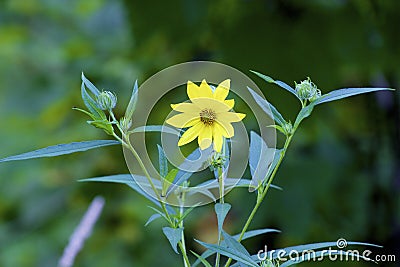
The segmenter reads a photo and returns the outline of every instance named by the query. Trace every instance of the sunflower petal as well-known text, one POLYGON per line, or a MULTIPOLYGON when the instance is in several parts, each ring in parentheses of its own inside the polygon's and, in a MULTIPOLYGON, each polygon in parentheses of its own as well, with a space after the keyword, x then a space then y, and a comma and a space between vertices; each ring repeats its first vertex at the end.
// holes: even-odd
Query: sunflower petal
POLYGON ((193 126, 199 122, 200 122, 200 118, 198 117, 195 118, 186 123, 182 128, 192 127, 193 126))
POLYGON ((200 111, 199 107, 195 105, 192 103, 181 103, 177 104, 171 104, 171 108, 176 111, 180 112, 189 113, 193 113, 198 114, 200 111))
POLYGON ((211 88, 208 84, 205 79, 203 79, 199 87, 199 89, 201 96, 199 97, 208 98, 213 98, 213 93, 211 88))
POLYGON ((187 84, 187 94, 190 100, 201 97, 200 90, 198 86, 194 83, 192 81, 188 81, 187 84))
POLYGON ((225 100, 224 103, 226 105, 229 107, 229 110, 233 109, 233 108, 235 104, 235 100, 233 99, 228 99, 230 100, 225 100))
POLYGON ((200 110, 207 109, 213 110, 214 112, 219 113, 224 112, 228 112, 231 108, 232 103, 231 102, 225 103, 225 101, 219 101, 212 98, 208 98, 202 97, 204 98, 200 98, 192 99, 193 104, 197 106, 200 110))
POLYGON ((221 152, 224 138, 223 137, 219 130, 215 127, 213 129, 214 150, 217 152, 221 152))
POLYGON ((218 121, 234 122, 238 122, 242 120, 242 119, 247 115, 242 113, 228 112, 222 112, 217 114, 218 121))
POLYGON ((234 135, 234 129, 232 125, 228 122, 217 121, 214 127, 218 128, 216 130, 216 131, 218 130, 224 137, 229 138, 233 137, 234 135))
POLYGON ((198 138, 199 133, 205 125, 200 122, 190 128, 183 134, 178 142, 178 146, 182 146, 193 141, 197 136, 198 138))
POLYGON ((228 80, 225 80, 218 85, 214 93, 214 99, 221 101, 224 101, 228 95, 229 93, 230 83, 230 79, 226 79, 228 80))
POLYGON ((212 144, 212 140, 213 130, 211 127, 207 126, 206 126, 204 127, 203 127, 199 134, 198 141, 199 146, 201 150, 205 150, 207 148, 212 144))
POLYGON ((184 125, 190 124, 191 121, 197 119, 199 119, 199 115, 190 114, 186 113, 182 113, 173 116, 167 120, 165 122, 175 127, 180 128, 189 127, 184 125))

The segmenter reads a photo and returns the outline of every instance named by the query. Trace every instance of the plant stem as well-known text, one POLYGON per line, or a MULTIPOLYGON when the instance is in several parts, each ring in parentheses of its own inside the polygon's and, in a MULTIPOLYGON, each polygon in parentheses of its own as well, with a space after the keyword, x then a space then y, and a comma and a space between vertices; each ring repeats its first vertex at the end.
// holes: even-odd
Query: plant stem
MULTIPOLYGON (((281 152, 280 153, 280 157, 277 164, 274 169, 274 170, 271 175, 266 186, 261 193, 257 196, 257 200, 255 205, 248 218, 242 230, 238 239, 239 242, 241 242, 243 238, 243 237, 247 230, 254 217, 266 195, 275 176, 282 162, 288 147, 292 139, 293 135, 293 134, 287 137, 283 148, 281 152)), ((229 267, 232 260, 231 258, 226 262, 225 267, 229 267)))
MULTIPOLYGON (((223 174, 222 167, 218 167, 218 175, 219 187, 219 191, 220 197, 219 201, 222 205, 224 202, 224 187, 223 174)), ((220 263, 220 253, 218 253, 217 252, 216 257, 215 267, 219 267, 220 263)), ((219 230, 218 232, 218 245, 220 245, 221 244, 222 234, 219 230)))
MULTIPOLYGON (((184 243, 185 242, 180 241, 179 244, 179 246, 183 256, 184 264, 185 267, 191 267, 190 262, 187 256, 186 249, 184 243)), ((182 239, 183 237, 183 231, 182 233, 182 239)), ((184 240, 183 238, 182 240, 184 240)))
POLYGON ((180 247, 183 257, 183 259, 185 267, 190 267, 190 262, 187 256, 186 245, 184 231, 184 222, 182 216, 183 218, 184 210, 185 196, 185 192, 184 190, 181 194, 180 200, 179 217, 180 222, 179 223, 179 227, 183 229, 182 231, 181 238, 180 247))
MULTIPOLYGON (((140 167, 144 173, 161 206, 164 213, 171 227, 175 228, 176 226, 167 209, 165 202, 163 202, 161 197, 152 180, 150 175, 147 170, 143 162, 137 152, 133 147, 129 140, 129 136, 126 135, 120 127, 111 109, 109 112, 113 120, 116 124, 119 131, 121 132, 122 138, 117 135, 118 134, 113 133, 114 138, 121 142, 122 146, 123 146, 130 150, 138 162, 140 167)), ((182 253, 185 267, 191 267, 190 262, 187 256, 185 241, 184 234, 182 230, 182 235, 181 239, 183 239, 179 242, 179 246, 182 253)), ((178 225, 183 228, 183 221, 178 225)), ((180 210, 181 216, 182 214, 183 205, 180 210)))

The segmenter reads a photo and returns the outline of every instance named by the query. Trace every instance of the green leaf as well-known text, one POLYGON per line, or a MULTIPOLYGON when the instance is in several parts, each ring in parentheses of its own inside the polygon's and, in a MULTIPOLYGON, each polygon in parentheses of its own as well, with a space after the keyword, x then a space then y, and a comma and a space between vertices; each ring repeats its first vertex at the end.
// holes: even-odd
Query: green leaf
POLYGON ((316 105, 341 99, 356 95, 361 94, 378 91, 389 90, 393 90, 395 89, 387 88, 342 88, 344 89, 340 89, 332 91, 324 95, 312 102, 316 105))
POLYGON ((172 169, 166 176, 162 181, 162 191, 161 196, 166 196, 167 192, 170 187, 176 176, 179 171, 178 169, 172 169))
POLYGON ((177 130, 173 128, 167 126, 157 125, 149 125, 145 126, 141 126, 136 128, 131 131, 129 131, 129 133, 133 133, 148 132, 161 132, 168 133, 180 136, 180 132, 177 130))
POLYGON ((211 267, 213 266, 202 257, 196 253, 192 251, 191 250, 192 254, 193 254, 197 257, 200 262, 203 263, 204 266, 207 267, 211 267))
POLYGON ((74 108, 71 109, 79 111, 89 116, 94 120, 96 120, 96 117, 94 115, 87 111, 79 108, 74 107, 74 108))
POLYGON ((183 221, 190 213, 191 212, 200 205, 195 205, 191 207, 185 210, 185 211, 179 219, 179 222, 183 221))
POLYGON ((253 131, 251 131, 250 136, 249 162, 249 166, 252 177, 251 191, 253 191, 269 177, 265 175, 267 175, 274 158, 276 151, 274 148, 270 148, 269 149, 263 138, 253 131))
POLYGON ((157 208, 150 206, 148 206, 149 208, 156 212, 156 214, 157 214, 164 218, 167 222, 169 221, 167 216, 166 215, 163 211, 157 209, 157 208))
POLYGON ((255 267, 259 267, 255 261, 249 256, 233 249, 213 244, 209 244, 198 240, 194 240, 199 243, 206 248, 216 253, 220 253, 220 254, 239 262, 241 262, 248 265, 249 266, 255 267))
MULTIPOLYGON (((266 228, 264 229, 258 229, 249 231, 244 233, 242 240, 243 240, 256 236, 267 233, 275 232, 278 233, 281 231, 274 229, 266 228)), ((231 236, 237 240, 239 238, 240 234, 235 234, 237 235, 231 236)))
POLYGON ((131 119, 136 108, 137 103, 138 99, 138 84, 137 80, 136 80, 134 85, 131 97, 126 110, 125 115, 126 118, 131 119))
POLYGON ((96 101, 90 96, 86 90, 84 83, 82 81, 81 90, 82 99, 85 105, 88 109, 93 115, 96 119, 97 120, 106 120, 106 116, 104 112, 98 106, 96 101))
POLYGON ((179 254, 177 248, 178 243, 181 241, 182 236, 183 228, 176 228, 176 229, 169 227, 163 227, 163 232, 169 241, 174 251, 178 254, 179 254))
POLYGON ((188 157, 184 160, 184 162, 180 164, 178 168, 179 170, 175 177, 175 178, 168 190, 167 189, 166 196, 167 196, 177 188, 177 186, 181 185, 182 184, 189 179, 194 172, 199 171, 197 170, 201 167, 199 164, 193 165, 193 161, 199 160, 200 158, 204 160, 202 161, 205 162, 209 159, 203 156, 205 155, 209 155, 209 153, 212 148, 211 146, 203 151, 201 151, 200 148, 195 149, 190 155, 189 153, 188 157), (192 171, 185 171, 187 170, 194 170, 192 171))
POLYGON ((294 95, 300 100, 294 88, 293 88, 287 84, 281 81, 277 80, 275 80, 272 78, 263 74, 251 70, 251 72, 252 72, 269 83, 273 83, 288 91, 294 95))
POLYGON ((239 252, 250 257, 252 256, 249 253, 242 244, 241 244, 234 238, 228 234, 224 231, 223 230, 222 234, 224 238, 224 243, 227 247, 239 252))
POLYGON ((145 225, 146 226, 147 226, 152 222, 157 219, 161 218, 162 216, 160 214, 156 213, 156 214, 151 215, 145 225))
POLYGON ((159 158, 159 166, 160 176, 164 178, 167 176, 168 172, 168 162, 163 149, 160 145, 157 145, 159 158))
POLYGON ((86 86, 95 96, 98 96, 100 93, 100 91, 85 77, 83 71, 81 75, 82 83, 82 84, 86 86))
POLYGON ((279 112, 273 105, 267 102, 264 98, 259 95, 254 91, 251 88, 247 87, 249 91, 258 105, 260 106, 265 113, 275 120, 278 124, 282 126, 286 124, 286 122, 282 115, 279 112))
POLYGON ((316 102, 312 102, 307 106, 303 108, 302 108, 297 117, 294 124, 293 128, 296 129, 299 125, 301 121, 309 116, 313 110, 313 109, 316 104, 316 102))
POLYGON ((88 124, 92 125, 97 128, 104 130, 108 135, 113 135, 114 131, 114 129, 111 123, 107 120, 97 120, 93 121, 88 121, 88 124))
MULTIPOLYGON (((242 239, 242 241, 249 238, 262 234, 272 232, 280 232, 279 230, 271 229, 258 229, 256 230, 252 230, 245 233, 242 239)), ((206 250, 201 256, 204 258, 207 258, 215 254, 215 252, 210 250, 206 250)), ((192 267, 196 267, 200 262, 198 259, 192 266, 192 267)), ((239 238, 240 234, 237 234, 232 237, 236 239, 236 240, 239 238)))
MULTIPOLYGON (((266 183, 268 182, 271 175, 278 163, 281 156, 281 153, 284 151, 281 149, 276 149, 273 160, 268 170, 266 177, 268 178, 263 181, 266 183)), ((273 188, 280 190, 282 190, 282 188, 272 184, 271 183, 270 187, 273 188)))
MULTIPOLYGON (((211 191, 212 191, 219 188, 219 184, 218 180, 214 179, 210 179, 194 187, 191 187, 187 189, 187 194, 190 195, 200 193, 207 196, 211 199, 215 201, 216 199, 214 195, 211 191)), ((252 186, 252 180, 243 178, 239 179, 231 178, 225 178, 224 183, 225 187, 227 191, 231 190, 233 188, 248 188, 252 186)), ((271 184, 270 187, 279 190, 283 190, 281 187, 271 184)), ((274 165, 271 165, 272 169, 274 165)))
MULTIPOLYGON (((105 182, 120 183, 128 185, 130 187, 138 193, 146 198, 155 204, 160 207, 161 205, 157 200, 148 194, 142 189, 140 185, 138 185, 134 178, 132 174, 116 174, 118 175, 113 175, 98 177, 83 179, 77 181, 82 182, 105 182)), ((174 213, 173 209, 169 206, 167 206, 168 212, 173 213, 174 213)), ((146 177, 142 176, 137 176, 142 180, 146 180, 146 177)))
POLYGON ((228 203, 218 203, 214 206, 217 217, 218 227, 218 232, 221 233, 224 221, 228 213, 231 208, 231 205, 228 203))
POLYGON ((77 152, 87 151, 88 150, 106 146, 121 144, 119 141, 113 140, 94 140, 92 141, 75 142, 67 144, 62 144, 51 146, 33 151, 1 159, 0 158, 0 162, 14 161, 21 160, 31 159, 35 158, 52 157, 69 154, 77 152))
POLYGON ((284 128, 279 125, 270 125, 266 127, 270 127, 274 128, 280 132, 285 135, 287 135, 287 133, 284 128))

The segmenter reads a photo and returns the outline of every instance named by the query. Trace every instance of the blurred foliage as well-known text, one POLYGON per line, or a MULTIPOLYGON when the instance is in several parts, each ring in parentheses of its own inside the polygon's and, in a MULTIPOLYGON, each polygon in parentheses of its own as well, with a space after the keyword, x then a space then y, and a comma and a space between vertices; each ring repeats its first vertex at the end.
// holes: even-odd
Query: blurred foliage
MULTIPOLYGON (((292 118, 299 107, 293 97, 271 85, 267 85, 248 71, 253 69, 290 83, 309 77, 325 92, 341 87, 356 86, 388 86, 400 88, 400 29, 400 1, 340 0, 281 1, 277 0, 161 1, 56 0, 5 0, 0 3, 0 83, 1 157, 58 143, 105 138, 105 134, 85 124, 86 117, 70 109, 74 106, 82 106, 79 90, 80 72, 84 71, 98 87, 115 91, 120 99, 118 114, 128 102, 134 80, 138 78, 140 83, 159 70, 177 63, 193 60, 213 60, 238 68, 255 80, 270 101, 288 118, 292 118)), ((318 107, 298 132, 276 181, 285 191, 270 193, 251 227, 275 227, 282 230, 281 234, 245 242, 254 253, 267 245, 277 247, 343 238, 383 244, 386 248, 379 253, 400 253, 400 174, 399 93, 383 92, 358 97, 318 107)), ((59 158, 7 163, 0 165, 0 266, 55 266, 70 235, 93 197, 101 193, 106 199, 106 206, 93 234, 76 260, 76 266, 175 266, 179 258, 170 249, 167 241, 162 235, 159 221, 145 228, 144 223, 151 213, 146 207, 149 203, 125 186, 110 184, 76 183, 77 178, 128 172, 121 151, 116 148, 103 148, 97 152, 88 152, 59 158)), ((227 200, 234 205, 226 227, 232 232, 238 232, 250 210, 254 196, 240 189, 229 194, 227 200)), ((208 241, 215 237, 215 229, 209 229, 210 221, 215 222, 211 207, 201 207, 196 214, 189 217, 188 236, 208 241)), ((344 266, 342 262, 325 262, 318 266, 344 266)), ((370 263, 354 263, 345 266, 370 266, 370 263)), ((189 241, 189 246, 196 249, 197 245, 189 241)), ((170 100, 182 96, 170 96, 170 100)))

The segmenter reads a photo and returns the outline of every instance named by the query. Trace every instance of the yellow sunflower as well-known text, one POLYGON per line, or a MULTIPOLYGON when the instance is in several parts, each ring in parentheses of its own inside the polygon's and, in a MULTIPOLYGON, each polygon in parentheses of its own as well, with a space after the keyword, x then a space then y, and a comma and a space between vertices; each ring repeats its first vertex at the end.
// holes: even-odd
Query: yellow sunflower
POLYGON ((171 125, 178 128, 186 128, 190 127, 181 137, 177 146, 182 146, 193 141, 194 139, 198 138, 199 147, 203 150, 214 144, 214 151, 221 152, 224 138, 230 138, 234 136, 234 129, 231 123, 241 121, 246 115, 241 113, 230 112, 234 105, 234 99, 226 100, 230 87, 230 80, 228 79, 219 84, 214 92, 204 79, 199 86, 190 81, 187 84, 187 94, 191 102, 170 105, 175 111, 182 112, 168 119, 166 122, 171 125))

